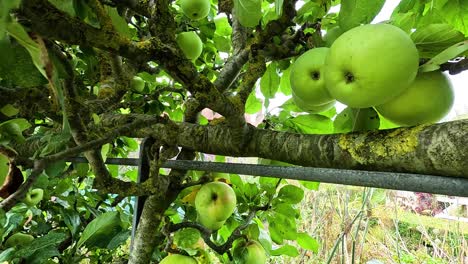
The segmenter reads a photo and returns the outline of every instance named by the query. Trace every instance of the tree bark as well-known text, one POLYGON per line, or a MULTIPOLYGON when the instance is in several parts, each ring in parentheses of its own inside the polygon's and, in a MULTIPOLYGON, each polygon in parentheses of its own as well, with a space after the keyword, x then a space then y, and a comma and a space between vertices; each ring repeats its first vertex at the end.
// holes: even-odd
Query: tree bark
MULTIPOLYGON (((169 125, 159 124, 146 128, 129 132, 126 136, 135 137, 144 137, 151 136, 159 138, 168 144, 180 146, 196 151, 212 154, 245 157, 258 157, 282 161, 298 165, 329 168, 358 169, 377 171, 386 171, 428 174, 444 176, 468 177, 468 119, 431 125, 424 125, 413 127, 342 134, 320 135, 309 135, 258 129, 250 126, 248 142, 244 145, 239 145, 239 131, 223 125, 209 126, 203 126, 185 123, 178 123, 169 125)), ((144 118, 144 116, 133 115, 125 117, 114 116, 109 118, 105 118, 103 122, 109 125, 124 122, 128 118, 144 118)))

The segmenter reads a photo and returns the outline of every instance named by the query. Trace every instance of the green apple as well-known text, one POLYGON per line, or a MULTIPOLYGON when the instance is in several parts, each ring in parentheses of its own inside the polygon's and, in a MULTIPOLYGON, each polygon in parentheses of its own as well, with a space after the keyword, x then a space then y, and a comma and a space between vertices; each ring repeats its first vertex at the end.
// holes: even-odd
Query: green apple
POLYGON ((137 76, 134 76, 131 81, 131 89, 137 92, 143 92, 145 86, 145 82, 144 81, 141 77, 137 76))
POLYGON ((331 46, 336 39, 343 34, 343 30, 338 26, 336 26, 332 28, 328 30, 327 30, 326 34, 323 38, 323 39, 325 43, 326 47, 331 47, 331 46))
POLYGON ((406 89, 414 80, 417 74, 419 61, 418 52, 411 38, 401 29, 392 25, 384 24, 369 24, 350 29, 337 38, 331 47, 325 62, 325 82, 331 96, 342 103, 355 108, 364 108, 382 104, 395 97, 406 89))
POLYGON ((34 240, 34 237, 32 235, 23 233, 15 233, 7 239, 5 243, 5 247, 9 247, 22 246, 26 245, 30 243, 34 240))
POLYGON ((293 93, 305 103, 309 105, 320 105, 328 103, 334 100, 330 95, 325 85, 324 72, 324 66, 325 60, 329 51, 329 48, 322 47, 309 50, 296 59, 292 66, 290 74, 290 82, 293 93))
POLYGON ((312 113, 312 114, 316 113, 320 113, 325 111, 333 107, 334 106, 336 101, 334 100, 330 102, 324 104, 318 105, 307 104, 293 93, 292 92, 292 97, 295 104, 302 110, 306 112, 312 113))
POLYGON ((203 47, 203 44, 200 38, 197 34, 197 33, 193 31, 188 31, 190 32, 185 32, 179 33, 176 37, 176 41, 183 52, 187 59, 191 60, 195 60, 201 55, 203 47))
POLYGON ((223 182, 215 181, 203 185, 198 192, 195 201, 195 207, 197 212, 201 219, 204 219, 204 222, 209 222, 213 223, 220 222, 224 221, 232 215, 236 206, 236 195, 233 189, 227 184, 223 182))
POLYGON ((184 14, 189 18, 193 20, 199 20, 205 18, 208 14, 210 10, 210 0, 181 0, 180 2, 180 6, 184 14))
POLYGON ((408 88, 395 98, 381 105, 374 107, 382 116, 396 124, 403 126, 410 126, 428 123, 435 123, 444 117, 450 110, 454 102, 454 93, 449 79, 444 74, 439 71, 423 73, 418 74, 414 82, 408 88))
POLYGON ((167 256, 159 263, 162 264, 198 264, 198 261, 192 257, 178 254, 172 254, 167 256))
POLYGON ((199 214, 197 214, 197 220, 200 224, 209 229, 214 231, 219 229, 225 224, 225 220, 219 221, 213 221, 213 219, 209 216, 203 216, 199 214))
POLYGON ((43 198, 44 191, 42 190, 44 189, 37 188, 32 190, 31 190, 28 192, 23 200, 23 202, 29 206, 34 206, 38 204, 43 198))
POLYGON ((238 245, 234 250, 233 255, 235 263, 244 264, 263 264, 267 262, 267 257, 264 249, 262 245, 258 242, 254 240, 238 245))

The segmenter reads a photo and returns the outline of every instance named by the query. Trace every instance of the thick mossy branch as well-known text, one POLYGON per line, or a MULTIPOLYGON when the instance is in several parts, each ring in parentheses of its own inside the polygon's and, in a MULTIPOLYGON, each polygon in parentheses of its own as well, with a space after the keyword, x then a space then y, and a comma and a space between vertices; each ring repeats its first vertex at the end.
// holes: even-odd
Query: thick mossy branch
MULTIPOLYGON (((250 127, 251 140, 243 147, 238 145, 237 131, 227 126, 220 125, 214 126, 205 126, 183 123, 171 124, 177 127, 178 133, 171 133, 174 129, 162 124, 157 124, 149 128, 131 131, 125 136, 136 137, 142 137, 151 136, 164 139, 168 145, 176 145, 200 152, 221 155, 249 157, 258 157, 282 161, 298 165, 315 167, 357 169, 416 173, 449 176, 468 177, 468 138, 466 134, 468 127, 468 120, 460 120, 451 122, 430 125, 405 128, 344 134, 318 135, 309 135, 266 130, 250 127)), ((114 123, 119 123, 118 117, 114 116, 114 123)), ((138 115, 132 115, 133 118, 138 119, 138 115)))

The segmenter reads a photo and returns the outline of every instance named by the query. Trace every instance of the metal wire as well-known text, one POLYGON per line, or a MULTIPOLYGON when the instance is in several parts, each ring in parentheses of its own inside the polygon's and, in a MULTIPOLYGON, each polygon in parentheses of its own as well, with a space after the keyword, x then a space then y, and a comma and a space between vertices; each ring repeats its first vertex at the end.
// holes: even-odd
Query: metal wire
MULTIPOLYGON (((229 163, 175 160, 168 160, 161 166, 167 168, 185 170, 194 170, 212 172, 230 173, 257 176, 264 176, 268 177, 321 182, 348 185, 374 187, 379 188, 401 190, 439 194, 464 197, 468 197, 468 178, 447 177, 419 174, 369 171, 338 169, 308 167, 290 166, 278 166, 249 164, 229 163)), ((107 164, 138 166, 140 159, 124 158, 126 159, 114 158, 108 158, 106 161, 107 164)), ((78 157, 68 160, 75 162, 87 162, 85 158, 78 157)))

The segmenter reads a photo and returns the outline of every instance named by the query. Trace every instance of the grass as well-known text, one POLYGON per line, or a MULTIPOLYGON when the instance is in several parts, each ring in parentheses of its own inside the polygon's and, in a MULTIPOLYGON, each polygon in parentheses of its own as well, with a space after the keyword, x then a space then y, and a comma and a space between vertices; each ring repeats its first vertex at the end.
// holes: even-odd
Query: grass
POLYGON ((270 263, 315 263, 320 264, 331 263, 348 264, 373 262, 369 263, 427 264, 438 263, 442 264, 465 263, 468 252, 468 223, 419 215, 402 209, 397 205, 391 192, 386 190, 336 185, 326 184, 321 184, 319 192, 306 191, 306 195, 300 207, 301 221, 300 231, 306 232, 320 241, 321 245, 320 251, 317 255, 307 251, 301 251, 301 256, 294 258, 273 258, 270 263))

